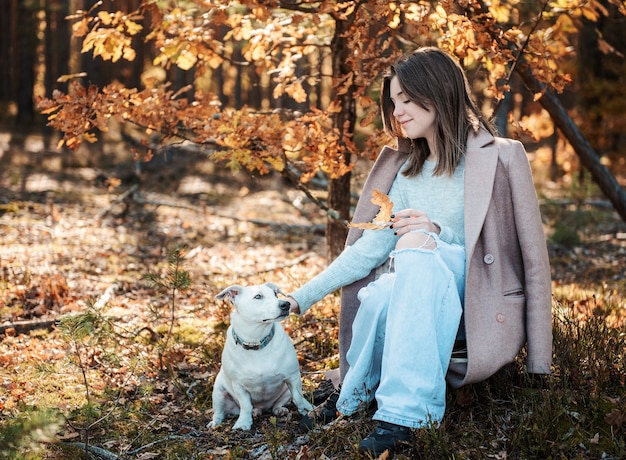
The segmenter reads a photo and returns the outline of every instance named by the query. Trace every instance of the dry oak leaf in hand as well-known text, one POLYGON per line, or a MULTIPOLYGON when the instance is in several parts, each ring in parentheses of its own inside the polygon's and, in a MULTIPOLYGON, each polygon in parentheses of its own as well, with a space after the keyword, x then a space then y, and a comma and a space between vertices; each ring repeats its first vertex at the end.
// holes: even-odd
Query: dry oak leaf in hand
POLYGON ((356 223, 352 222, 348 226, 365 230, 380 230, 388 227, 391 223, 391 216, 393 208, 393 204, 388 196, 377 189, 373 189, 371 202, 376 205, 380 206, 379 211, 371 222, 356 223))

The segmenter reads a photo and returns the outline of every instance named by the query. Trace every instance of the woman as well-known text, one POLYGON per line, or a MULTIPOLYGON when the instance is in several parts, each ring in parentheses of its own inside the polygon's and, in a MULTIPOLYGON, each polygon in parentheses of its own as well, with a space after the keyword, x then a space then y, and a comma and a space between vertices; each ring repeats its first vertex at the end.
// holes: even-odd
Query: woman
POLYGON ((381 100, 383 123, 387 132, 397 138, 398 149, 384 148, 370 173, 353 218, 355 222, 371 221, 378 209, 370 203, 373 188, 388 194, 395 207, 390 228, 383 230, 350 230, 345 250, 326 269, 289 296, 293 313, 301 314, 326 295, 343 286, 340 326, 341 391, 310 414, 314 421, 327 423, 338 412, 349 415, 377 400, 376 429, 359 443, 359 450, 377 455, 411 439, 410 429, 440 422, 445 412, 446 378, 453 387, 484 380, 513 359, 527 342, 527 372, 549 374, 551 362, 551 283, 548 257, 534 185, 525 150, 520 142, 496 137, 471 99, 468 81, 460 65, 447 54, 435 48, 423 48, 399 60, 383 78, 381 100), (450 363, 455 341, 466 341, 467 359, 450 363))

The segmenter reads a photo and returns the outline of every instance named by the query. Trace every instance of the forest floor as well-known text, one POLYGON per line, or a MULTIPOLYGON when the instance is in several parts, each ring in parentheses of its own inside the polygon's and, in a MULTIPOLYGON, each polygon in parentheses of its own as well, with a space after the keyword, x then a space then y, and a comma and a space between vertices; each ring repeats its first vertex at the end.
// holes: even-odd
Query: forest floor
MULTIPOLYGON (((231 306, 214 296, 228 285, 273 282, 289 293, 325 267, 324 216, 314 204, 278 176, 254 177, 245 173, 233 174, 200 157, 184 155, 146 165, 138 176, 131 161, 122 167, 60 166, 54 154, 38 162, 13 160, 0 170, 0 439, 13 458, 148 458, 334 459, 353 458, 356 443, 372 426, 368 420, 344 420, 331 429, 300 434, 295 410, 287 418, 260 417, 249 434, 230 431, 229 422, 215 431, 205 428, 211 417, 211 388, 218 366, 231 306), (190 287, 174 288, 171 273, 189 273, 190 287)), ((596 316, 623 335, 626 312, 626 224, 593 193, 557 196, 550 188, 542 201, 547 233, 553 235, 550 246, 555 303, 575 319, 596 316)), ((461 458, 531 458, 505 425, 486 427, 484 402, 510 398, 509 390, 495 389, 503 376, 485 386, 450 394, 450 419, 473 426, 462 435, 449 428, 449 437, 421 437, 401 458, 442 458, 443 452, 461 458)), ((302 317, 290 317, 282 323, 294 341, 300 359, 305 393, 312 400, 329 370, 337 367, 338 296, 330 295, 302 317)), ((616 458, 625 452, 626 411, 622 422, 599 428, 574 420, 559 435, 562 439, 543 439, 547 445, 565 444, 575 430, 582 430, 581 447, 549 447, 568 456, 616 458)), ((626 402, 623 349, 616 392, 601 394, 616 406, 626 402)), ((520 387, 523 379, 518 365, 506 374, 520 387)), ((503 412, 515 412, 515 407, 505 406, 503 412)))

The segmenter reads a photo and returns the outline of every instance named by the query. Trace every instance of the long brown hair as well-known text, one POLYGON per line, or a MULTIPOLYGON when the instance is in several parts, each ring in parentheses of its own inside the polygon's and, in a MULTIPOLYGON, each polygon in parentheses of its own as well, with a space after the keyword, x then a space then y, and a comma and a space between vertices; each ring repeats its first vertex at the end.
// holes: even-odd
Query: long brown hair
MULTIPOLYGON (((397 77, 403 92, 409 100, 428 110, 435 110, 435 127, 438 159, 434 171, 435 175, 452 174, 465 155, 467 140, 471 129, 477 131, 481 125, 495 135, 493 127, 485 121, 471 97, 471 92, 467 78, 459 63, 443 51, 433 47, 421 48, 397 61, 383 77, 381 100, 381 108, 384 127, 387 133, 399 139, 406 139, 401 126, 393 115, 395 107, 390 94, 390 82, 393 77, 397 77)), ((412 147, 408 167, 404 170, 405 175, 411 177, 419 174, 430 151, 425 138, 411 139, 412 147)))

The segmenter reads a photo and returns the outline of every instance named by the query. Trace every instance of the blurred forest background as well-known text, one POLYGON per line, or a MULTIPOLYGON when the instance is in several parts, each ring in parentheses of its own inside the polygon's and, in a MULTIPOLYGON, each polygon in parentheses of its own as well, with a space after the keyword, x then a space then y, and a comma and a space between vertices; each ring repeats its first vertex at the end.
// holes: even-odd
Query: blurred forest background
MULTIPOLYGON (((379 149, 390 141, 381 130, 377 98, 381 72, 400 55, 423 45, 436 45, 457 56, 465 67, 480 107, 503 135, 521 139, 527 148, 540 198, 553 275, 555 351, 554 375, 541 383, 526 380, 523 351, 514 364, 485 383, 450 393, 446 420, 439 430, 420 432, 399 458, 626 458, 626 297, 626 92, 626 6, 621 0, 349 1, 63 0, 2 0, 0 8, 0 458, 261 458, 336 459, 355 458, 355 444, 370 428, 367 419, 349 420, 305 436, 297 431, 296 413, 281 421, 265 415, 248 434, 204 428, 210 419, 210 389, 217 370, 230 306, 215 301, 214 295, 230 284, 276 282, 288 293, 320 271, 341 249, 359 189, 379 149)), ((337 366, 338 296, 330 296, 304 317, 285 320, 302 363, 305 392, 314 401, 322 396, 327 371, 337 366)))
MULTIPOLYGON (((3 162, 11 165, 11 145, 19 145, 26 134, 44 135, 41 151, 62 153, 63 163, 96 164, 107 146, 69 156, 68 150, 76 152, 84 139, 94 143, 105 130, 135 148, 138 143, 151 148, 186 139, 211 148, 225 148, 239 152, 213 156, 232 165, 267 173, 267 165, 284 173, 298 160, 305 163, 303 183, 319 171, 330 176, 329 207, 348 220, 349 170, 356 157, 374 157, 380 144, 384 144, 376 114, 376 85, 381 71, 400 54, 422 45, 439 44, 463 60, 486 115, 494 119, 502 135, 523 137, 532 152, 538 144, 549 146, 549 181, 571 180, 572 174, 585 174, 580 160, 622 217, 626 218, 625 196, 612 176, 624 165, 625 102, 622 92, 625 63, 624 4, 618 1, 456 2, 411 2, 386 5, 324 2, 243 2, 241 7, 198 1, 169 2, 56 0, 8 0, 2 3, 0 121, 4 127, 3 162), (107 89, 110 97, 118 87, 141 90, 167 86, 169 98, 220 108, 216 110, 182 114, 173 112, 170 124, 156 123, 144 113, 119 112, 109 100, 83 100, 83 112, 70 113, 67 102, 81 103, 75 83, 107 89), (325 136, 323 151, 311 147, 320 140, 311 136, 306 146, 284 138, 301 134, 290 126, 280 142, 280 156, 257 151, 277 147, 275 129, 284 125, 267 114, 280 112, 284 118, 299 118, 308 130, 319 129, 325 136), (216 131, 200 137, 197 125, 203 117, 224 118, 231 110, 254 128, 266 123, 269 136, 242 131, 227 139, 220 132, 237 129, 229 119, 203 129, 216 131), (55 144, 57 132, 45 127, 47 121, 36 105, 47 99, 39 108, 47 114, 57 112, 49 124, 64 134, 64 144, 55 144), (56 90, 68 95, 70 100, 52 102, 56 90), (118 119, 110 131, 105 118, 118 119), (568 144, 580 158, 568 155, 568 144)), ((339 250, 346 230, 329 233, 331 259, 339 250)), ((131 104, 146 103, 146 96, 119 93, 115 96, 131 104)))
MULTIPOLYGON (((376 91, 380 72, 400 54, 422 45, 439 44, 463 60, 485 115, 494 119, 502 135, 524 138, 531 152, 541 145, 549 147, 549 181, 571 181, 572 175, 585 175, 585 167, 621 216, 626 219, 626 199, 614 177, 624 166, 625 100, 622 93, 625 63, 624 4, 618 1, 456 2, 415 2, 367 5, 329 2, 243 2, 241 7, 198 1, 175 2, 39 0, 8 0, 2 3, 0 122, 5 126, 3 163, 11 165, 11 145, 19 145, 27 132, 43 136, 42 153, 60 152, 64 164, 96 164, 108 146, 77 153, 83 140, 94 142, 107 133, 131 146, 164 147, 187 139, 201 146, 232 151, 212 156, 235 167, 245 167, 264 173, 270 168, 286 174, 301 162, 296 177, 306 183, 317 171, 330 176, 328 204, 344 221, 349 218, 350 168, 358 157, 373 157, 385 140, 378 130, 376 91), (114 96, 130 105, 154 102, 171 108, 152 115, 172 117, 169 123, 148 118, 146 113, 119 110, 112 101, 114 96), (82 101, 78 87, 107 88, 108 100, 89 95, 82 101), (170 104, 158 99, 155 88, 166 87, 170 104), (305 144, 294 142, 302 127, 307 131, 305 144), (37 104, 49 117, 56 132, 48 128, 37 104), (118 92, 119 88, 137 89, 138 95, 118 92), (69 97, 66 101, 54 97, 55 90, 69 97), (64 143, 56 144, 58 130, 64 134, 64 143), (194 105, 205 106, 203 111, 190 109, 194 105), (174 104, 188 113, 177 113, 174 104), (292 126, 284 120, 297 118, 292 126), (109 130, 109 119, 117 124, 109 130)), ((346 228, 331 222, 328 230, 330 259, 340 251, 346 228)))

